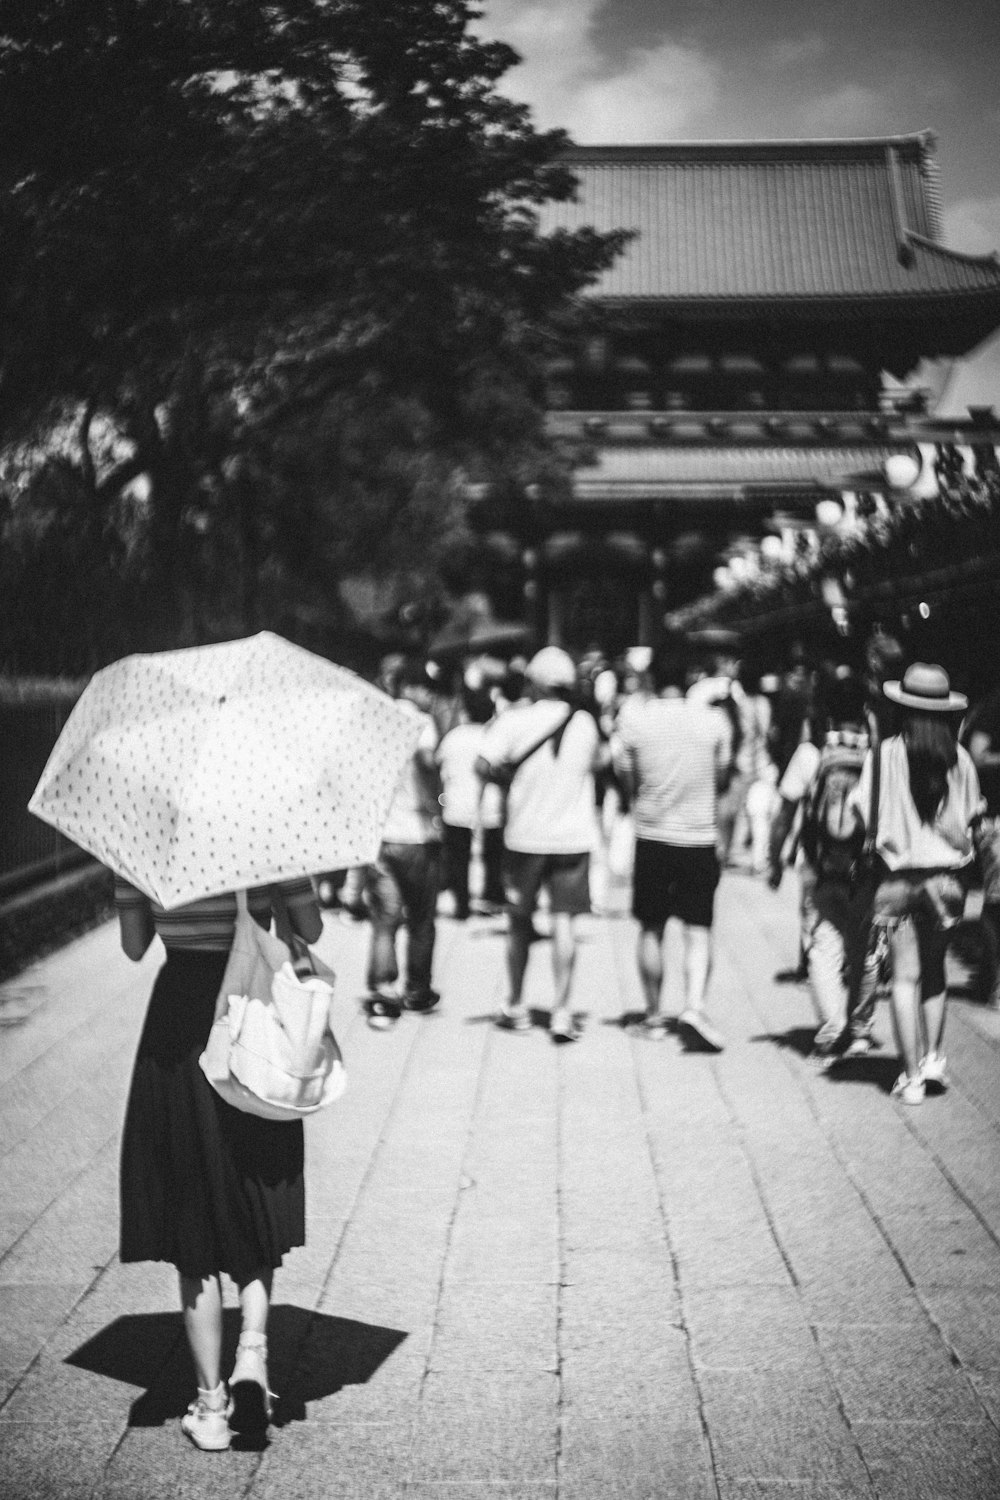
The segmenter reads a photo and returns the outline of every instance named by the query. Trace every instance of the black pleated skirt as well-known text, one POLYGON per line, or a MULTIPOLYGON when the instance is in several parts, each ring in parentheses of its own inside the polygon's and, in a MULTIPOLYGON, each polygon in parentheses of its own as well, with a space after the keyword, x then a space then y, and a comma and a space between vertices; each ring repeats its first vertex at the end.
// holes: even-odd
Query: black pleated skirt
POLYGON ((269 1121, 241 1112, 221 1099, 209 1085, 197 1062, 208 1037, 228 954, 173 949, 156 979, 139 1045, 127 1106, 122 1139, 120 1256, 122 1261, 163 1260, 192 1278, 223 1271, 241 1285, 261 1270, 278 1266, 289 1249, 304 1242, 303 1124, 269 1121))

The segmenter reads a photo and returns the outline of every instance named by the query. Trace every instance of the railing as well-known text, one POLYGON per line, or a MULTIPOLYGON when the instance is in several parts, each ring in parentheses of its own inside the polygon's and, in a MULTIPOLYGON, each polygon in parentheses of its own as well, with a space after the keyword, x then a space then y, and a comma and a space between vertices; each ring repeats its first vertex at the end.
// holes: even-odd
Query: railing
POLYGON ((75 844, 28 812, 27 804, 53 747, 84 684, 23 684, 9 682, 0 684, 0 900, 72 867, 88 857, 75 844))

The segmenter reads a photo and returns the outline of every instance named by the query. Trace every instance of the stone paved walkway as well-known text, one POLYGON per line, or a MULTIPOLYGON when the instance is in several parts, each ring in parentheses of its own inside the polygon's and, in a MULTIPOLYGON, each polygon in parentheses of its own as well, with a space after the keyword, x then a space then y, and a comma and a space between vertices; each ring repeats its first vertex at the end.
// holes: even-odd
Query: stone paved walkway
MULTIPOLYGON (((1000 1015, 959 997, 948 1021, 952 1092, 909 1110, 887 1097, 896 1068, 884 1005, 879 1011, 882 1054, 823 1078, 805 1065, 812 1018, 806 991, 772 981, 796 954, 794 896, 733 873, 721 885, 712 1010, 730 1043, 718 1058, 629 1036, 618 1019, 640 1005, 629 919, 589 919, 577 994, 587 1030, 577 1047, 555 1048, 541 1026, 525 1036, 498 1033, 488 1022, 504 991, 501 924, 441 920, 436 969, 443 1011, 376 1035, 358 1014, 367 933, 329 918, 320 950, 341 974, 336 1009, 352 1081, 342 1102, 307 1126, 309 1240, 279 1274, 271 1333, 273 1378, 284 1413, 266 1450, 202 1455, 184 1442, 176 1421, 193 1391, 169 1268, 117 1264, 116 1156, 131 1059, 157 957, 132 967, 105 926, 0 988, 0 1494, 7 1500, 186 1497, 264 1500, 550 1497, 566 1500, 847 1500, 996 1500, 1000 1482, 1000 1015)), ((537 945, 529 973, 529 998, 543 1012, 552 997, 547 945, 537 945)))

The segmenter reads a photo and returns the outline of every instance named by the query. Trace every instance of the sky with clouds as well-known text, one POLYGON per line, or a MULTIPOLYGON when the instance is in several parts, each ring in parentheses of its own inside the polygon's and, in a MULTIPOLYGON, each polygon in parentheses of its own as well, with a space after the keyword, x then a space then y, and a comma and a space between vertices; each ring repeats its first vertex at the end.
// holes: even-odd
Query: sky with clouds
POLYGON ((476 30, 512 44, 524 60, 502 80, 503 91, 531 105, 536 125, 565 128, 579 144, 904 134, 930 127, 937 135, 947 243, 976 254, 1000 249, 1000 0, 702 0, 481 0, 484 14, 476 30))

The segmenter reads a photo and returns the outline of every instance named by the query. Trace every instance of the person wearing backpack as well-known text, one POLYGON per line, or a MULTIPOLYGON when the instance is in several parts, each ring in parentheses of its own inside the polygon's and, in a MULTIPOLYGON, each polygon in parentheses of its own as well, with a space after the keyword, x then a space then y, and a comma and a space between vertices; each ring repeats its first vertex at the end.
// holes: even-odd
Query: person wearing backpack
POLYGON ((903 711, 900 730, 879 745, 878 799, 871 798, 874 757, 867 757, 855 795, 856 816, 867 825, 871 822, 880 876, 874 898, 873 923, 888 933, 892 975, 891 1004, 894 1030, 903 1068, 891 1092, 903 1105, 922 1105, 928 1088, 940 1092, 948 1087, 946 1060, 941 1050, 946 1014, 945 957, 949 933, 962 915, 974 859, 974 836, 986 807, 973 758, 957 740, 957 717, 967 706, 966 695, 952 691, 947 673, 938 664, 911 663, 901 680, 885 681, 883 694, 903 711), (871 801, 877 802, 876 817, 871 819, 871 801))
POLYGON ((845 668, 830 673, 821 693, 825 731, 820 744, 804 740, 795 751, 778 786, 780 804, 772 828, 770 851, 770 884, 775 890, 781 881, 784 850, 797 815, 798 827, 792 850, 800 856, 801 933, 811 991, 819 1023, 810 1060, 825 1071, 841 1056, 867 1056, 872 1047, 874 992, 865 964, 871 920, 873 892, 859 865, 865 838, 853 805, 869 743, 863 685, 845 668))

